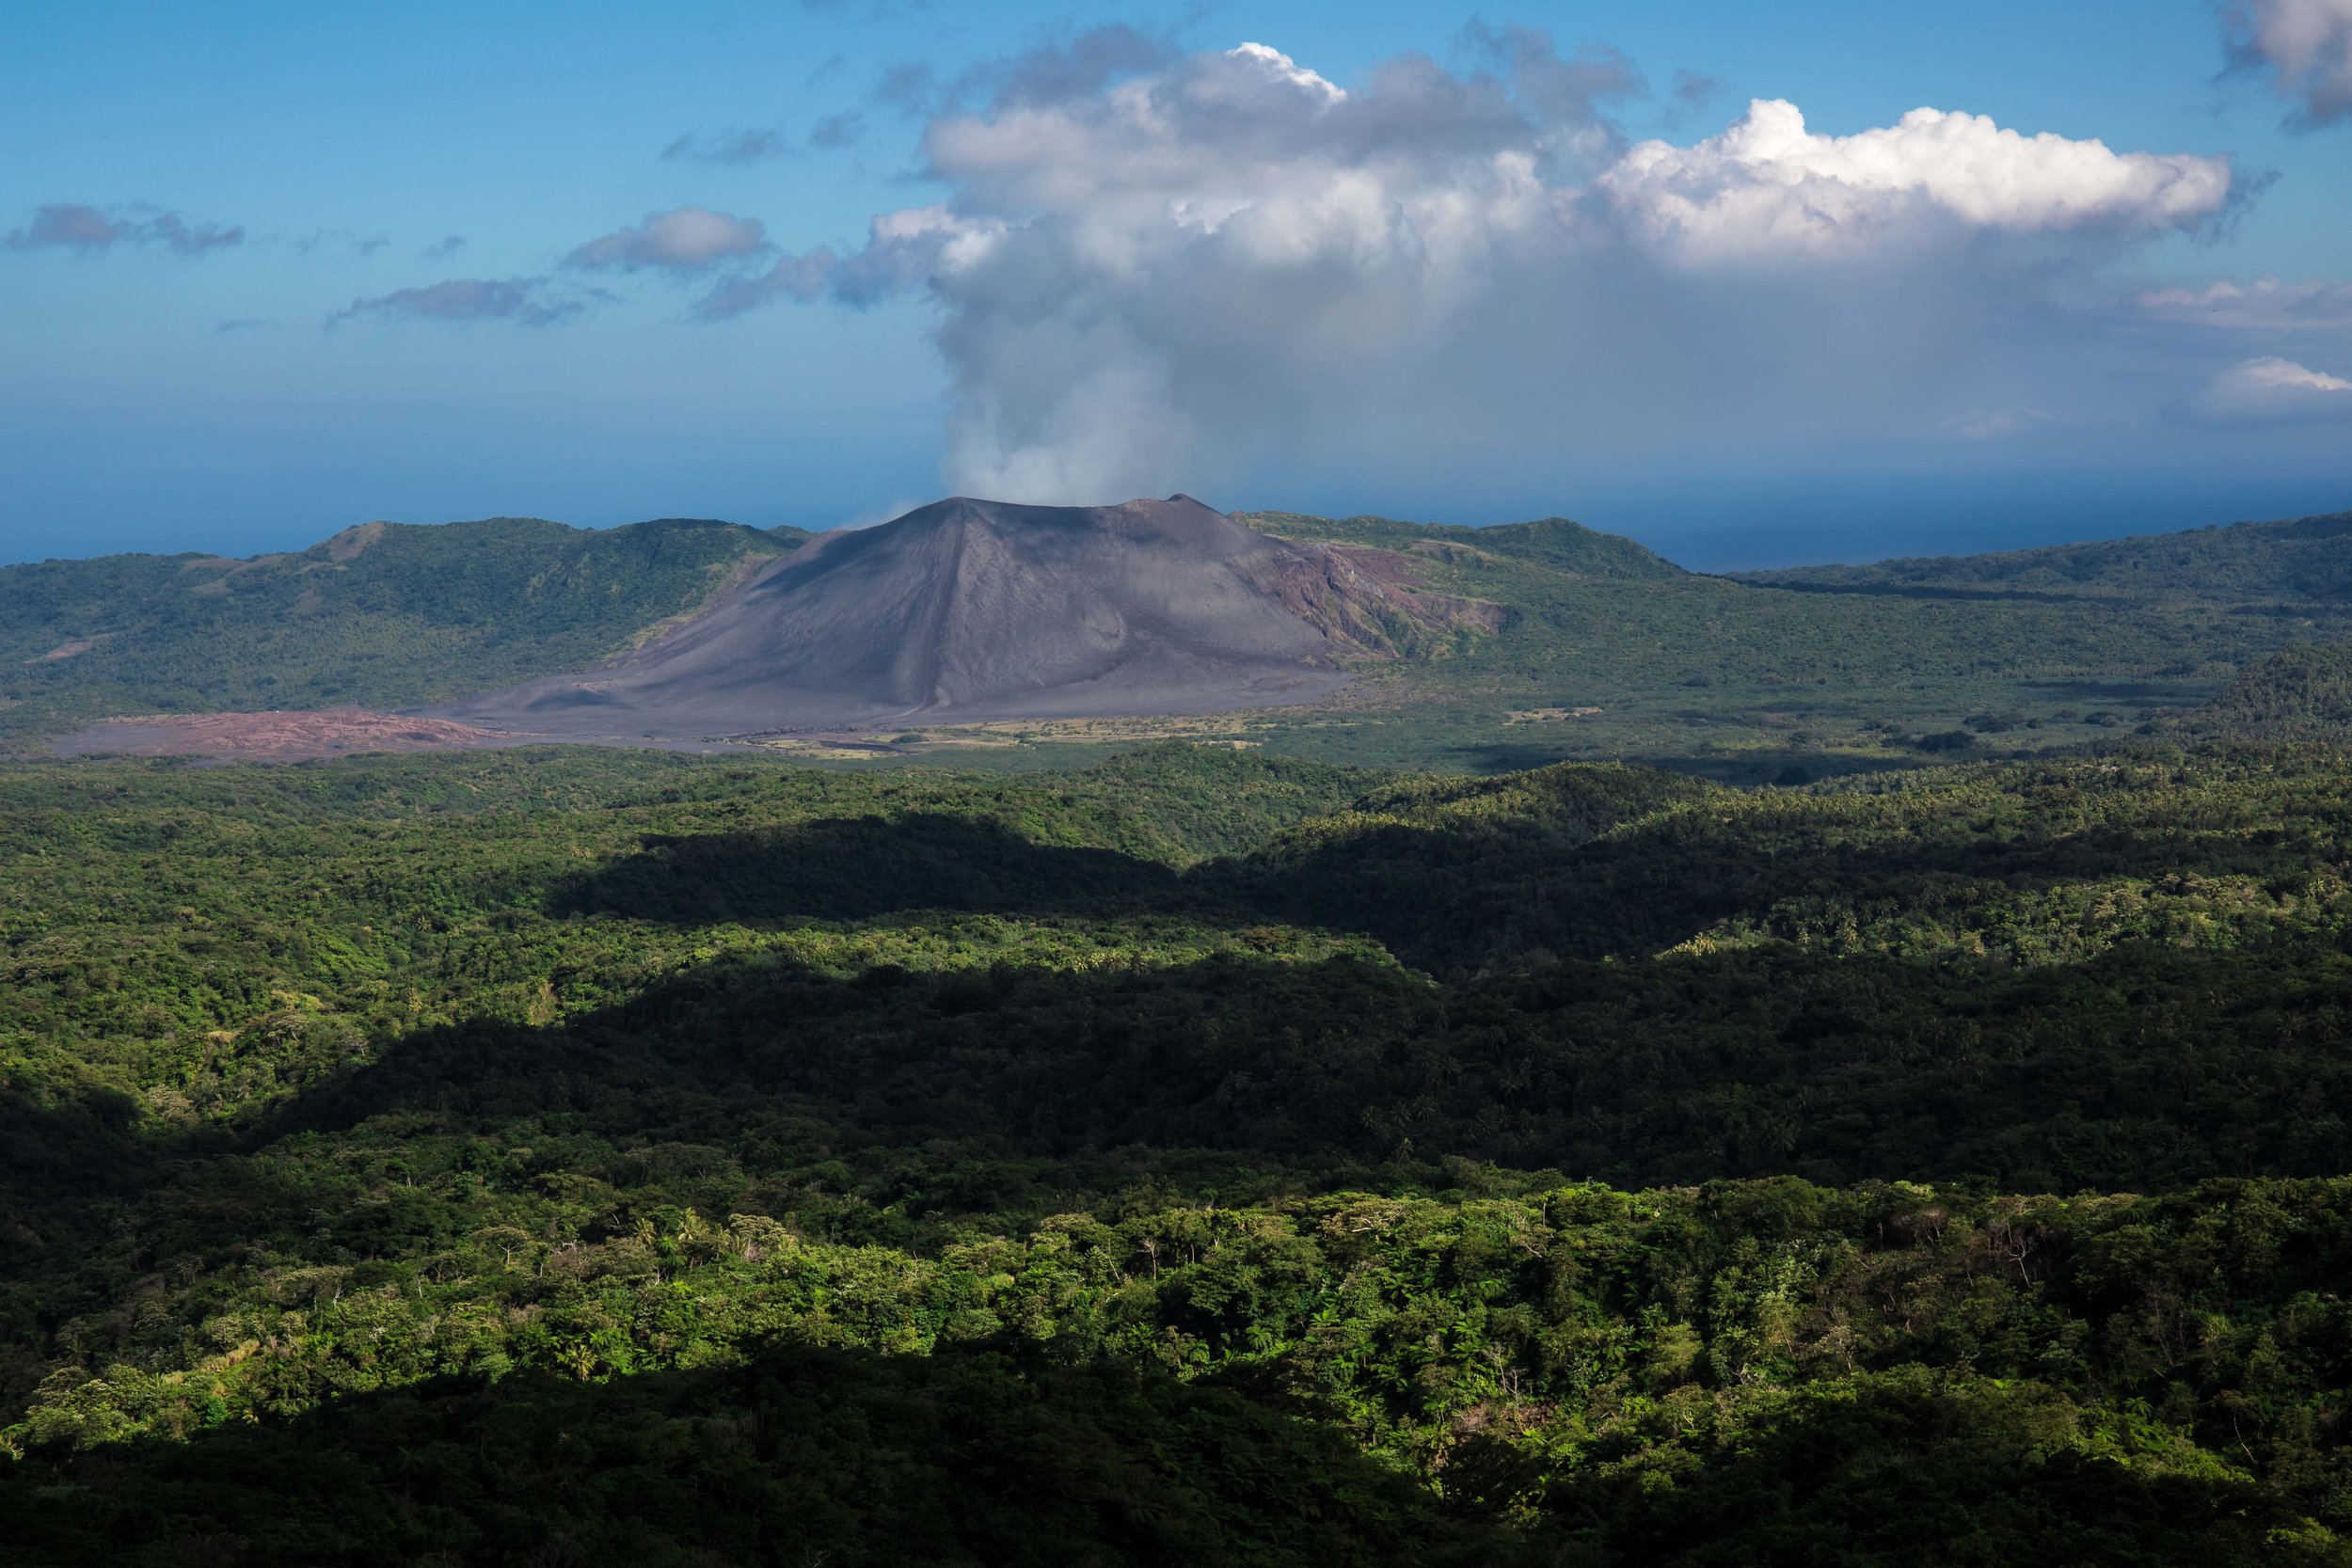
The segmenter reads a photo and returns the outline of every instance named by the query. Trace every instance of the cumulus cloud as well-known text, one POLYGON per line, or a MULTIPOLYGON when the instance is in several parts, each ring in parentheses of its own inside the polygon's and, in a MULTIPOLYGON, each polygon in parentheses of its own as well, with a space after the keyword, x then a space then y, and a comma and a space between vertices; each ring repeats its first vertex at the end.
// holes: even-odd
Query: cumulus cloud
POLYGON ((453 257, 465 248, 468 242, 465 236, 458 234, 450 234, 439 241, 420 250, 419 257, 424 260, 446 260, 453 257))
POLYGON ((180 256, 194 257, 243 244, 246 234, 243 227, 188 222, 180 213, 145 206, 101 208, 80 203, 59 203, 40 207, 29 223, 8 232, 1 243, 13 249, 63 249, 100 254, 119 245, 159 246, 180 256))
POLYGON ((571 252, 565 263, 576 268, 633 270, 650 268, 691 273, 754 256, 771 249, 762 223, 695 206, 687 206, 649 214, 641 222, 590 241, 571 252))
POLYGON ((1610 103, 1643 89, 1632 63, 1602 48, 1565 54, 1530 30, 1472 28, 1463 71, 1407 55, 1347 88, 1262 42, 1147 64, 1143 53, 1074 41, 1046 62, 993 67, 992 88, 946 97, 923 135, 924 173, 946 185, 946 200, 876 216, 861 246, 784 255, 711 288, 698 310, 715 318, 784 298, 866 305, 897 293, 928 296, 956 394, 949 478, 958 487, 1025 499, 1091 499, 1204 483, 1203 468, 1255 452, 1585 444, 1720 430, 1851 429, 1858 420, 1948 432, 1988 404, 1963 373, 2064 277, 2102 266, 2153 237, 2211 230, 2240 194, 2225 159, 2123 150, 1929 108, 1847 136, 1816 133, 1793 104, 1759 100, 1722 133, 1688 145, 1628 141, 1607 117, 1610 103))
POLYGON ((2185 422, 2220 427, 2268 427, 2352 420, 2352 382, 2277 356, 2252 358, 2222 371, 2199 390, 2174 406, 2174 416, 2185 422))
POLYGON ((1892 127, 1840 137, 1812 134, 1795 104, 1759 100, 1726 132, 1685 149, 1652 140, 1632 149, 1597 181, 1624 229, 1676 260, 1703 263, 1807 258, 1818 253, 1868 251, 1908 245, 1942 245, 1963 235, 2060 236, 2089 231, 2133 237, 2202 228, 2222 213, 2231 192, 2232 170, 2222 158, 2113 152, 2098 140, 2074 141, 2045 132, 2029 137, 1981 116, 1916 108, 1892 127))
POLYGON ((573 317, 585 309, 586 300, 554 292, 546 278, 523 277, 508 279, 453 279, 355 300, 352 305, 329 318, 327 325, 357 319, 421 320, 457 323, 497 320, 528 326, 551 325, 573 317))
POLYGON ((2268 73, 2274 90, 2294 104, 2288 123, 2310 130, 2352 117, 2352 0, 2236 0, 2227 9, 2230 53, 2233 65, 2268 73))

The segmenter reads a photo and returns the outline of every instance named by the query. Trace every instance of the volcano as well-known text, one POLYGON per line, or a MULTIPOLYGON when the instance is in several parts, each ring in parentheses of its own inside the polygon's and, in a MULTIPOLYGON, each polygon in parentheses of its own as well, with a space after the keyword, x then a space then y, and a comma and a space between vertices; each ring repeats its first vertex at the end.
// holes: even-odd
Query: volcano
POLYGON ((1395 654, 1385 628, 1477 618, 1493 608, 1425 594, 1344 550, 1268 538, 1187 496, 1099 507, 1038 507, 954 497, 882 525, 819 535, 728 594, 697 618, 592 672, 548 677, 435 710, 447 717, 514 731, 562 736, 706 736, 885 724, 1190 713, 1314 701, 1347 684, 1349 662, 1395 654))

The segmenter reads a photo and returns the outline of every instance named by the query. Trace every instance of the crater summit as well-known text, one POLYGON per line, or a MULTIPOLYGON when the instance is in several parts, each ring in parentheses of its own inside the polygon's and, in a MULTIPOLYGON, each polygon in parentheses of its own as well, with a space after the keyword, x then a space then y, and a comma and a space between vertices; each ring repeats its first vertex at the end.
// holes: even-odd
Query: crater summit
POLYGON ((762 570, 694 620, 594 671, 536 680, 438 710, 469 722, 538 734, 686 736, 884 723, 1203 712, 1315 700, 1346 684, 1348 661, 1395 655, 1394 634, 1405 627, 1498 623, 1495 607, 1422 594, 1358 551, 1272 539, 1186 496, 1099 507, 1038 507, 953 497, 881 526, 819 535, 762 570))

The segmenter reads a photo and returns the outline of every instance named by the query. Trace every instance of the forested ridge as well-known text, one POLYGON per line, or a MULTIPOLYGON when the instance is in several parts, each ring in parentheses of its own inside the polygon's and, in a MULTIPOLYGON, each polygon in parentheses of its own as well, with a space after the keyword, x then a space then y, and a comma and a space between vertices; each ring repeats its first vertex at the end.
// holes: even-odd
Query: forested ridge
MULTIPOLYGON (((1438 657, 1364 672, 1360 691, 1379 712, 1289 728, 1270 717, 1257 730, 1268 745, 1340 760, 1490 772, 1553 760, 1636 757, 1740 783, 1789 783, 1976 756, 2034 754, 2109 742, 2117 730, 2161 729, 2282 648, 2352 640, 2342 562, 2345 516, 2240 525, 2039 551, 1714 577, 1683 571, 1632 542, 1559 520, 1476 529, 1435 527, 1374 516, 1335 519, 1263 512, 1244 518, 1267 533, 1403 555, 1431 589, 1511 607, 1504 629, 1438 657)), ((2336 731, 2275 738, 2345 738, 2336 731)))
POLYGON ((662 519, 598 531, 536 519, 497 518, 442 526, 363 523, 303 551, 239 560, 197 554, 135 554, 0 566, 0 735, 39 735, 107 714, 423 705, 536 674, 586 667, 704 604, 747 567, 784 552, 807 535, 794 529, 768 532, 705 519, 662 519))
POLYGON ((1746 575, 1753 580, 1815 589, 1927 588, 2016 591, 2035 594, 2087 594, 2341 604, 2352 588, 2341 540, 2352 533, 2352 512, 1961 557, 1903 558, 1853 566, 1796 567, 1746 575))
POLYGON ((1632 765, 1568 765, 1480 780, 1389 774, 1223 749, 1154 746, 1061 774, 870 773, 567 749, 230 769, 120 761, 11 765, 0 776, 0 1506, 23 1561, 2075 1563, 2352 1560, 2345 1389, 2352 1381, 2352 755, 2326 745, 2170 745, 1969 765, 1795 788, 1736 790, 1632 765))

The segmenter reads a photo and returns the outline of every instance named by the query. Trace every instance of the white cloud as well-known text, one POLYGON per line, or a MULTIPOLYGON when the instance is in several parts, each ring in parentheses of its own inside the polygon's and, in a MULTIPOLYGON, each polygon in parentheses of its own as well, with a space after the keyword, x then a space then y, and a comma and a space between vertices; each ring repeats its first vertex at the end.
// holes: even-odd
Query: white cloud
POLYGON ((2352 0, 2238 0, 2228 8, 2231 53, 2239 64, 2269 71, 2274 90, 2296 104, 2289 121, 2307 129, 2328 124, 2352 115, 2352 0))
POLYGON ((639 225, 625 228, 581 245, 566 260, 567 266, 596 269, 658 268, 677 271, 697 271, 762 253, 771 248, 762 223, 695 206, 687 206, 647 215, 639 225))
POLYGON ((2128 302, 2135 310, 2148 317, 2177 323, 2240 330, 2267 331, 2324 330, 2352 326, 2352 282, 2316 278, 2291 283, 2267 276, 2244 284, 2231 279, 2217 280, 2201 289, 2172 287, 2141 292, 2128 302))
POLYGON ((1485 64, 1462 72, 1407 55, 1345 89, 1263 43, 1188 57, 1066 94, 1002 98, 930 122, 923 153, 946 200, 877 217, 862 248, 792 255, 713 288, 700 311, 723 316, 780 297, 866 303, 897 291, 929 295, 956 392, 949 479, 958 488, 1022 499, 1094 499, 1201 485, 1248 460, 1401 451, 1585 450, 1721 431, 1951 430, 2016 393, 1968 385, 1970 369, 2067 274, 2096 268, 2153 236, 2208 229, 2235 194, 2225 159, 2127 151, 1927 108, 1851 136, 1814 134, 1793 104, 1761 100, 1724 133, 1692 145, 1628 144, 1596 105, 1637 89, 1639 72, 1607 50, 1562 58, 1538 33, 1477 29, 1469 38, 1485 64))
POLYGON ((2023 135, 1981 116, 1916 108, 1892 127, 1839 137, 1813 134, 1792 103, 1759 100, 1726 132, 1687 149, 1654 140, 1634 147, 1597 182, 1629 231, 1681 258, 1700 261, 1748 261, 1870 249, 1897 243, 1936 243, 1959 233, 2048 234, 2093 231, 2128 235, 2197 229, 2221 212, 2233 183, 2228 163, 2220 158, 2113 152, 2100 141, 2023 135))
POLYGON ((1246 41, 1228 53, 1231 57, 1248 62, 1327 104, 1335 104, 1346 99, 1345 91, 1314 71, 1298 66, 1291 57, 1269 46, 1256 42, 1246 41))
POLYGON ((2200 390, 2174 407, 2175 415, 2187 422, 2226 427, 2263 427, 2352 420, 2352 382, 2276 356, 2249 359, 2220 372, 2200 390))

